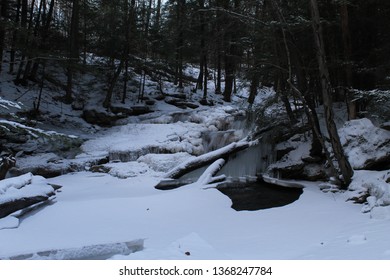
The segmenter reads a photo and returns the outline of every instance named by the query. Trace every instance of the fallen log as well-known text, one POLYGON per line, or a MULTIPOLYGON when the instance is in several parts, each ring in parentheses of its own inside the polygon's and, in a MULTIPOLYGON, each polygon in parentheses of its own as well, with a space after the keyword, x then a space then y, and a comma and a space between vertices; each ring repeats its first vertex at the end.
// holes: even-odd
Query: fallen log
POLYGON ((167 178, 177 179, 190 172, 199 168, 207 165, 217 160, 222 158, 227 160, 229 156, 233 154, 243 150, 249 147, 250 143, 246 141, 238 141, 240 142, 235 142, 216 150, 190 159, 184 162, 178 166, 169 171, 164 177, 167 178))
POLYGON ((226 179, 226 175, 215 176, 218 171, 222 168, 226 161, 223 159, 218 159, 206 169, 198 179, 197 181, 190 179, 183 180, 179 179, 171 179, 159 181, 161 182, 155 186, 156 189, 163 190, 170 190, 178 188, 183 186, 194 185, 199 185, 203 186, 215 183, 222 182, 226 179))
POLYGON ((224 175, 219 176, 215 177, 213 176, 222 168, 226 161, 223 159, 219 159, 209 166, 199 178, 196 182, 202 185, 204 185, 211 184, 216 182, 220 182, 226 179, 226 176, 224 175))

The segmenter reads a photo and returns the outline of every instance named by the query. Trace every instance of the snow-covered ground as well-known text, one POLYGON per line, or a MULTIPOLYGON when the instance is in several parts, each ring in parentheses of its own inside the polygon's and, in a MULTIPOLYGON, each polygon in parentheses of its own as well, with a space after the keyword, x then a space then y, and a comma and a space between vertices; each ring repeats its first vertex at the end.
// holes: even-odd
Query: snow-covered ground
MULTIPOLYGON (((62 186, 53 203, 23 216, 19 221, 14 217, 0 218, 0 259, 42 252, 57 252, 53 255, 31 255, 30 258, 61 258, 58 252, 67 252, 75 258, 85 256, 84 250, 103 250, 107 258, 116 259, 366 259, 390 259, 390 202, 389 171, 356 171, 351 191, 335 192, 318 182, 299 182, 304 185, 303 193, 297 201, 286 206, 255 211, 236 211, 231 208, 231 200, 212 186, 207 188, 200 182, 172 190, 162 191, 154 188, 170 169, 206 151, 201 139, 204 132, 216 132, 224 127, 235 131, 230 141, 236 141, 245 137, 245 131, 238 131, 237 127, 229 126, 232 122, 231 116, 241 110, 237 108, 241 101, 237 98, 234 105, 219 104, 213 107, 202 107, 183 116, 174 122, 176 109, 164 103, 158 105, 159 112, 145 117, 129 118, 120 126, 107 129, 83 129, 83 133, 94 132, 82 146, 80 153, 73 161, 105 155, 112 156, 127 153, 129 162, 112 161, 104 166, 109 169, 108 173, 90 172, 87 166, 85 171, 71 173, 45 180, 40 177, 39 184, 54 184, 62 186), (145 248, 130 254, 120 245, 143 240, 145 248), (347 199, 367 191, 370 196, 366 205, 355 204, 347 199), (155 153, 156 148, 176 153, 163 155, 155 153), (106 254, 109 245, 113 243, 111 253, 106 254)), ((17 193, 17 188, 5 183, 0 186, 0 193, 17 193)), ((18 103, 11 103, 5 99, 0 99, 2 108, 22 106, 18 103)), ((44 161, 44 157, 37 156, 33 159, 44 161)), ((31 164, 26 157, 25 165, 31 164)))
MULTIPOLYGON (((214 188, 205 188, 200 184, 194 184, 173 190, 163 191, 153 188, 171 167, 193 156, 178 149, 179 153, 172 155, 145 154, 139 160, 126 163, 120 162, 108 163, 111 168, 110 174, 86 172, 77 172, 46 180, 51 183, 63 186, 54 203, 22 218, 18 227, 0 230, 0 257, 6 258, 30 253, 54 250, 70 250, 87 246, 128 242, 143 239, 145 249, 128 255, 119 254, 114 250, 110 258, 117 259, 390 259, 389 210, 383 207, 380 214, 363 213, 362 206, 345 200, 351 197, 351 192, 326 193, 320 190, 319 183, 304 183, 304 191, 299 200, 287 206, 256 211, 236 211, 232 209, 230 199, 214 188)), ((184 135, 192 130, 199 131, 192 122, 180 122, 176 124, 134 124, 108 130, 102 137, 86 142, 83 147, 85 152, 119 149, 137 148, 164 143, 176 143, 176 147, 181 147, 180 137, 190 143, 184 135), (149 135, 141 146, 141 135, 149 135), (134 125, 138 129, 128 129, 134 125)), ((380 178, 386 175, 386 171, 380 172, 357 171, 355 184, 362 187, 364 180, 380 178)), ((13 221, 3 219, 2 223, 8 227, 17 226, 13 221)), ((384 196, 388 200, 388 184, 383 182, 384 196)), ((32 258, 45 258, 36 256, 32 258)))
POLYGON ((230 199, 214 188, 205 189, 197 184, 169 191, 159 191, 153 187, 160 179, 147 176, 119 179, 106 174, 81 172, 50 179, 51 183, 63 185, 62 192, 57 194, 56 203, 38 211, 22 220, 18 228, 0 230, 0 253, 4 257, 57 249, 66 249, 103 244, 144 239, 144 250, 128 255, 113 255, 112 259, 390 259, 389 219, 375 219, 361 212, 361 206, 346 201, 346 193, 323 193, 316 183, 307 184, 299 200, 287 206, 257 211, 236 211, 232 209, 230 199))

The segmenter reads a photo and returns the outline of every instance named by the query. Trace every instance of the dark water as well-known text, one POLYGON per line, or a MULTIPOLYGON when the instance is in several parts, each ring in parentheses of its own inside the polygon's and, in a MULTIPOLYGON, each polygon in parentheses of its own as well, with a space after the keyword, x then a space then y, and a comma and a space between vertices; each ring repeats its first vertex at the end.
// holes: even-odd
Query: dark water
MULTIPOLYGON (((254 182, 247 182, 234 181, 221 183, 217 188, 219 191, 230 198, 232 202, 232 208, 238 211, 246 210, 253 211, 288 205, 299 199, 300 195, 304 192, 301 188, 283 187, 277 185, 265 183, 265 182, 259 180, 254 182)), ((154 188, 161 190, 171 190, 193 182, 194 181, 182 180, 170 180, 162 181, 154 188)))
POLYGON ((283 187, 259 181, 254 182, 231 182, 223 183, 217 187, 218 190, 229 197, 232 201, 232 208, 238 211, 247 210, 252 211, 284 206, 290 204, 299 199, 300 195, 304 192, 301 188, 293 188, 283 187))

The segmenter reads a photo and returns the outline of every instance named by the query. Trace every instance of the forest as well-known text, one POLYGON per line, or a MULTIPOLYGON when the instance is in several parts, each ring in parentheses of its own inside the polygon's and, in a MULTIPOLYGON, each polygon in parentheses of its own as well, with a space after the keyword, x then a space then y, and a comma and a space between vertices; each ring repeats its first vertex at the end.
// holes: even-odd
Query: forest
MULTIPOLYGON (((40 234, 54 223, 54 216, 67 213, 57 230, 62 234, 74 226, 70 212, 84 213, 79 222, 83 224, 83 234, 93 232, 102 221, 119 229, 107 240, 104 229, 89 240, 76 241, 81 233, 71 232, 63 243, 46 234, 36 245, 7 246, 0 244, 0 258, 70 258, 75 254, 77 258, 186 258, 177 242, 201 248, 196 258, 258 258, 255 251, 265 244, 260 243, 252 248, 247 244, 257 241, 246 232, 230 251, 223 247, 230 239, 217 240, 218 230, 205 231, 213 222, 208 220, 198 227, 183 221, 191 230, 173 231, 163 237, 152 235, 152 250, 166 246, 174 251, 172 257, 161 252, 144 250, 142 238, 149 234, 142 225, 129 238, 124 233, 130 228, 120 226, 121 209, 129 209, 131 218, 149 221, 157 230, 161 225, 158 218, 171 216, 175 205, 163 209, 163 199, 157 200, 153 195, 167 192, 168 202, 194 195, 184 208, 181 218, 191 217, 196 221, 208 213, 196 207, 200 203, 233 220, 232 224, 244 222, 248 230, 257 231, 243 215, 226 212, 224 200, 217 193, 199 194, 194 190, 216 189, 231 199, 231 207, 237 211, 253 211, 252 216, 269 226, 271 235, 279 230, 258 211, 287 204, 299 215, 305 215, 310 201, 322 201, 321 196, 341 198, 332 213, 344 209, 346 202, 358 204, 364 214, 378 220, 377 244, 367 242, 368 218, 357 211, 354 204, 346 210, 351 220, 359 225, 359 235, 343 227, 339 219, 333 233, 325 231, 315 240, 305 235, 298 241, 299 249, 290 244, 273 254, 269 247, 259 258, 329 258, 334 251, 339 258, 365 258, 363 251, 369 252, 368 258, 388 258, 390 253, 375 250, 388 241, 383 234, 388 227, 383 221, 390 219, 390 2, 376 0, 0 0, 0 237, 27 242, 26 230, 32 230, 40 234), (335 241, 339 229, 349 244, 365 244, 361 252, 347 249, 335 241), (100 206, 107 195, 110 214, 118 218, 110 222, 100 207, 96 216, 85 210, 100 206), (270 189, 257 195, 257 181, 283 188, 270 189), (158 208, 162 213, 151 218, 139 210, 138 205, 148 209, 158 208), (305 245, 305 239, 328 247, 328 251, 318 251, 305 245), (21 222, 26 215, 40 226, 23 228, 21 222), (93 256, 86 251, 95 251, 97 244, 110 253, 93 256), (83 200, 72 211, 68 204, 83 200), (121 199, 126 199, 135 205, 125 205, 121 199), (239 185, 245 190, 237 193, 239 185)), ((308 218, 316 224, 327 215, 308 218)), ((294 225, 292 238, 300 235, 299 228, 294 225)), ((286 220, 277 212, 272 212, 272 218, 286 220)))
MULTIPOLYGON (((313 129, 313 156, 319 156, 324 145, 319 127, 315 106, 322 104, 327 107, 327 125, 331 135, 337 134, 332 118, 332 100, 347 103, 349 119, 357 118, 385 95, 380 92, 389 86, 389 36, 387 30, 390 5, 382 1, 222 1, 121 1, 29 1, 25 0, 15 1, 3 0, 1 6, 0 53, 9 52, 9 62, 0 64, 0 70, 14 74, 16 84, 25 84, 29 81, 44 83, 49 77, 45 72, 45 65, 56 60, 68 79, 61 85, 64 91, 63 102, 68 104, 79 97, 74 88, 75 79, 88 69, 87 60, 93 54, 108 58, 104 67, 106 74, 106 95, 101 105, 106 108, 110 107, 114 90, 120 75, 123 74, 122 100, 125 104, 129 77, 129 66, 143 73, 143 82, 147 74, 157 81, 169 77, 180 89, 185 81, 195 83, 195 89, 203 90, 203 100, 207 103, 208 92, 207 81, 213 78, 215 85, 213 92, 223 95, 223 100, 229 102, 236 89, 236 79, 246 79, 250 84, 248 103, 252 104, 260 86, 273 86, 283 101, 291 123, 297 122, 288 99, 294 98, 303 102, 313 129), (186 63, 197 64, 200 70, 195 82, 182 72, 186 63), (369 92, 378 89, 377 95, 369 92)), ((337 137, 330 137, 346 186, 350 183, 352 171, 342 152, 337 137)), ((139 99, 144 95, 140 85, 139 99)), ((39 99, 35 109, 39 112, 39 99)))

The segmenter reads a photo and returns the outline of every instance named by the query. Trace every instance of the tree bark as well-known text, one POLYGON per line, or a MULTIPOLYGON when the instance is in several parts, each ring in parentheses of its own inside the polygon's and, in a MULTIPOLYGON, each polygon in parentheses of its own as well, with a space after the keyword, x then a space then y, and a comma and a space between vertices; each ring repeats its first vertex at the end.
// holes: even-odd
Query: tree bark
POLYGON ((5 47, 5 38, 6 32, 5 25, 8 12, 8 0, 1 0, 0 15, 0 74, 2 71, 3 54, 5 47))
POLYGON ((79 29, 79 0, 73 0, 72 13, 71 22, 71 26, 69 38, 69 51, 67 71, 67 88, 65 97, 64 102, 70 104, 73 100, 73 82, 74 68, 74 64, 78 62, 79 58, 79 35, 78 37, 79 29))
POLYGON ((352 54, 351 38, 349 28, 349 16, 348 7, 346 3, 342 3, 340 7, 341 26, 342 32, 342 37, 344 53, 344 64, 345 80, 344 84, 345 88, 345 97, 347 104, 348 111, 348 115, 349 119, 356 119, 357 115, 356 108, 356 104, 353 100, 353 95, 350 90, 352 86, 352 69, 351 52, 352 54))
POLYGON ((338 163, 342 178, 340 178, 344 187, 346 187, 350 184, 353 174, 353 170, 343 150, 334 120, 334 114, 332 106, 332 86, 331 88, 329 73, 326 61, 325 50, 319 11, 317 0, 310 0, 312 19, 312 24, 315 44, 317 52, 317 56, 322 92, 324 110, 325 112, 326 124, 328 132, 334 155, 338 163))
POLYGON ((179 88, 183 88, 183 58, 184 36, 184 27, 185 7, 186 1, 184 0, 178 0, 177 5, 177 26, 176 51, 176 56, 175 85, 178 85, 179 88))
POLYGON ((110 81, 109 86, 105 99, 103 103, 103 107, 105 108, 109 108, 111 105, 111 101, 114 89, 117 81, 123 68, 124 64, 124 60, 122 59, 113 76, 111 80, 110 81))
MULTIPOLYGON (((52 22, 53 17, 55 0, 51 0, 50 4, 49 5, 49 9, 47 13, 45 12, 42 13, 42 21, 43 29, 41 35, 41 40, 39 44, 39 48, 43 50, 46 46, 47 40, 48 39, 50 26, 52 22)), ((35 61, 31 71, 30 78, 34 79, 37 73, 39 66, 40 62, 41 63, 40 59, 35 60, 35 61)), ((42 8, 46 9, 46 5, 44 3, 42 8)))

